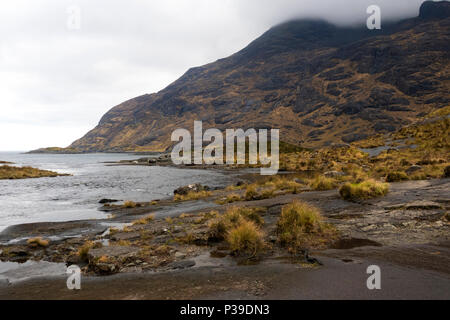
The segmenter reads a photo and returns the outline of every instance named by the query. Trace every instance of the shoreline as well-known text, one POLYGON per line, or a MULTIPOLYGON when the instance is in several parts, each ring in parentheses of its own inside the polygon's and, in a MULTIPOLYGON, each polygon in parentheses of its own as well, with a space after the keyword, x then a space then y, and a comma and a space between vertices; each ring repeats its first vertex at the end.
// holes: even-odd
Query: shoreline
MULTIPOLYGON (((205 200, 178 202, 168 199, 132 208, 109 206, 103 208, 115 216, 111 219, 96 221, 82 221, 17 225, 0 233, 0 240, 5 241, 19 235, 50 237, 64 235, 69 237, 51 242, 49 247, 43 250, 29 249, 24 242, 6 247, 34 252, 33 259, 62 262, 74 259, 73 250, 87 241, 108 241, 109 245, 93 250, 93 256, 136 254, 135 248, 144 248, 147 244, 139 244, 143 232, 150 232, 152 241, 164 245, 169 241, 170 252, 162 256, 157 256, 154 265, 149 268, 134 257, 131 264, 119 266, 120 271, 111 276, 107 266, 94 272, 90 269, 85 269, 84 278, 88 289, 76 297, 91 299, 100 294, 107 298, 125 299, 132 297, 132 291, 138 297, 148 299, 185 299, 198 298, 263 299, 333 298, 333 288, 324 283, 286 293, 287 288, 273 288, 271 274, 287 271, 287 275, 280 275, 277 282, 308 280, 317 282, 316 273, 326 278, 350 277, 353 269, 380 260, 403 280, 393 284, 396 294, 401 294, 413 279, 420 276, 426 284, 450 289, 450 269, 445 262, 450 258, 450 225, 442 216, 450 208, 446 192, 450 185, 450 178, 422 181, 411 181, 392 184, 392 190, 386 197, 363 201, 358 203, 345 201, 339 198, 336 190, 324 191, 309 191, 296 194, 281 194, 269 199, 242 201, 230 204, 219 205, 213 202, 228 192, 224 189, 216 191, 213 197, 205 200), (172 239, 181 239, 183 231, 176 226, 182 223, 181 214, 193 215, 185 218, 195 222, 213 209, 222 212, 231 206, 262 207, 267 209, 262 216, 266 222, 265 228, 269 236, 282 206, 298 199, 317 206, 322 212, 326 220, 334 225, 340 233, 339 239, 333 244, 321 249, 310 249, 309 257, 320 261, 323 265, 311 264, 301 256, 295 258, 275 245, 256 261, 241 266, 242 260, 232 256, 218 244, 212 244, 198 241, 191 244, 171 243, 172 239), (171 283, 171 289, 154 292, 137 284, 138 279, 145 282, 171 283), (131 222, 155 213, 155 219, 144 226, 130 226, 131 222), (104 224, 128 226, 130 230, 116 230, 113 234, 105 235, 109 229, 104 224), (187 288, 188 282, 185 276, 200 284, 194 292, 187 288), (216 278, 222 289, 215 292, 208 281, 216 278), (114 287, 117 280, 122 292, 107 290, 108 286, 114 287), (247 285, 242 287, 238 285, 244 278, 249 279, 247 285), (166 221, 168 216, 178 222, 172 225, 166 221), (90 230, 85 235, 77 236, 79 230, 90 230), (413 269, 402 276, 401 272, 405 267, 413 269), (424 279, 423 269, 430 275, 430 279, 424 279), (178 281, 170 280, 175 274, 182 279, 178 281), (160 231, 168 228, 172 230, 170 235, 160 231), (255 272, 260 274, 257 278, 250 275, 255 272), (230 282, 226 276, 236 279, 230 282)), ((25 298, 28 291, 42 292, 49 286, 61 295, 55 298, 73 298, 73 294, 63 286, 65 282, 51 278, 46 286, 41 278, 35 278, 0 287, 0 299, 8 297, 25 298)), ((365 288, 356 282, 348 287, 348 299, 369 299, 365 288)), ((440 298, 444 291, 423 291, 419 293, 411 292, 401 297, 424 298, 440 298)), ((193 228, 194 235, 200 240, 203 233, 203 222, 193 228)), ((390 299, 395 297, 392 292, 385 292, 378 297, 390 299)), ((6 246, 1 246, 2 253, 1 260, 5 260, 4 251, 6 246)), ((75 259, 72 263, 88 268, 75 259)))

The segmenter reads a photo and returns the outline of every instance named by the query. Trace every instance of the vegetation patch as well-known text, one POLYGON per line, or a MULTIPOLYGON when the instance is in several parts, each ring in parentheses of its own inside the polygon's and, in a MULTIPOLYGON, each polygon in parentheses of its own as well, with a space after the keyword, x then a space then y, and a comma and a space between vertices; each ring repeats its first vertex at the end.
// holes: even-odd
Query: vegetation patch
POLYGON ((408 176, 405 172, 400 171, 396 171, 394 172, 390 172, 386 177, 386 181, 389 182, 397 182, 404 181, 409 179, 408 176))
POLYGON ((31 238, 27 240, 27 244, 32 247, 48 247, 50 242, 49 241, 49 240, 42 239, 41 237, 34 237, 36 238, 31 238))
POLYGON ((310 186, 313 190, 322 191, 335 189, 337 187, 337 183, 335 179, 326 177, 322 175, 318 176, 318 177, 311 181, 310 186))
POLYGON ((152 221, 154 221, 155 217, 153 214, 152 214, 137 220, 133 222, 133 225, 145 225, 152 221))
POLYGON ((61 174, 54 172, 46 170, 42 170, 30 167, 17 167, 5 165, 0 167, 0 179, 19 179, 34 178, 51 177, 64 176, 68 176, 68 174, 61 174))
POLYGON ((249 255, 252 257, 256 256, 263 249, 265 245, 264 238, 264 233, 260 229, 254 222, 243 219, 238 226, 234 227, 227 233, 226 238, 232 252, 236 255, 249 255))
POLYGON ((212 195, 213 194, 209 191, 202 191, 194 192, 196 191, 191 191, 186 194, 175 194, 174 196, 174 200, 177 201, 184 201, 197 200, 201 199, 206 198, 212 195))
POLYGON ((123 207, 126 208, 135 208, 140 206, 141 205, 137 203, 132 201, 131 201, 128 200, 124 202, 123 207))
POLYGON ((389 189, 389 183, 384 183, 372 179, 359 183, 346 183, 340 188, 339 192, 342 198, 346 200, 361 200, 384 196, 388 193, 389 189))
POLYGON ((244 221, 249 221, 253 223, 258 227, 264 225, 264 220, 259 213, 265 212, 266 208, 257 208, 235 207, 231 207, 223 214, 213 219, 209 224, 209 228, 210 238, 217 241, 221 241, 225 239, 229 231, 235 228, 240 225, 244 221))
POLYGON ((331 227, 324 223, 321 215, 319 209, 306 203, 298 201, 295 201, 290 204, 283 206, 280 218, 277 223, 277 234, 280 244, 290 250, 295 252, 302 247, 313 245, 319 238, 328 234, 331 229, 331 227))

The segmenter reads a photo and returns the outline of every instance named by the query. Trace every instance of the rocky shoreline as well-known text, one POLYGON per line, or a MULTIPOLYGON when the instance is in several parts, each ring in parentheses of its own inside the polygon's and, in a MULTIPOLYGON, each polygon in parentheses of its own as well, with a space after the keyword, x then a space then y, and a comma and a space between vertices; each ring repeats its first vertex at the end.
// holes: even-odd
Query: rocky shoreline
MULTIPOLYGON (((237 191, 228 189, 214 190, 205 198, 193 201, 157 200, 147 203, 135 203, 130 207, 105 201, 100 209, 110 213, 110 219, 49 223, 38 223, 12 226, 0 233, 0 257, 1 261, 22 262, 30 260, 80 265, 85 276, 121 274, 123 277, 156 274, 163 278, 174 272, 204 273, 206 269, 214 270, 219 268, 227 273, 235 270, 237 278, 249 268, 258 269, 268 264, 273 268, 285 268, 286 263, 305 272, 327 268, 327 258, 346 262, 344 267, 365 259, 380 258, 392 264, 410 265, 437 272, 448 286, 450 281, 449 255, 449 215, 450 201, 448 194, 450 179, 423 180, 391 184, 391 191, 383 198, 353 202, 345 201, 339 197, 337 190, 321 191, 304 190, 293 193, 283 192, 267 199, 240 201, 220 205, 216 202, 237 191), (257 209, 264 222, 263 229, 268 246, 258 257, 236 256, 224 242, 211 238, 209 226, 214 217, 211 212, 220 215, 231 207, 243 207, 257 209), (319 208, 326 221, 336 229, 336 235, 316 242, 295 253, 290 253, 278 245, 276 226, 283 206, 295 200, 305 202, 319 208), (429 253, 425 261, 417 258, 419 247, 431 246, 436 253, 429 253), (45 246, 29 240, 38 237, 49 242, 45 246), (411 251, 418 251, 411 255, 405 254, 411 251), (85 255, 79 253, 86 247, 85 255), (398 251, 403 254, 389 254, 398 251)), ((5 285, 0 292, 5 292, 28 286, 22 283, 5 285)), ((111 277, 106 277, 103 282, 113 281, 111 277)), ((179 298, 175 293, 168 298, 179 298)), ((247 291, 257 290, 250 286, 247 291)), ((186 286, 182 281, 178 286, 186 286)), ((191 298, 191 294, 181 298, 191 298)), ((187 191, 180 189, 178 193, 187 191)))

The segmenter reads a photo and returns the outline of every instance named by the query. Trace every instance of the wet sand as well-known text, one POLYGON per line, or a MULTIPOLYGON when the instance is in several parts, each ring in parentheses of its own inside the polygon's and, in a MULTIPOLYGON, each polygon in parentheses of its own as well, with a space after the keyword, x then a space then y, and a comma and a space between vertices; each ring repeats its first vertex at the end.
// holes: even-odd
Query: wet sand
POLYGON ((351 250, 343 250, 334 258, 318 255, 324 266, 311 268, 278 260, 268 260, 258 265, 225 267, 203 267, 162 273, 122 274, 105 277, 83 277, 80 291, 71 291, 66 288, 66 280, 65 276, 34 279, 7 286, 0 287, 0 299, 175 299, 305 299, 439 299, 446 300, 450 299, 450 274, 448 268, 448 246, 445 259, 435 254, 436 261, 430 255, 435 251, 441 251, 443 247, 434 246, 428 255, 428 259, 439 264, 447 262, 445 266, 446 270, 431 270, 420 264, 423 255, 420 251, 409 248, 397 249, 396 253, 405 252, 408 257, 396 263, 389 261, 393 253, 390 248, 376 249, 367 247, 356 256, 365 255, 350 262, 347 260, 351 250), (381 267, 381 290, 368 290, 366 284, 367 277, 366 268, 373 263, 381 267))

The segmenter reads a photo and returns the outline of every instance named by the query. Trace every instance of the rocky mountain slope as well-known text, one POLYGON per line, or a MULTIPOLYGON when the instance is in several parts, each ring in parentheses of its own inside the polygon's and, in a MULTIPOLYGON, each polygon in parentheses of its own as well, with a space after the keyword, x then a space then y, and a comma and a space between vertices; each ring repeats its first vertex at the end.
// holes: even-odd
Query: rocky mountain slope
POLYGON ((280 128, 280 140, 306 147, 324 146, 333 142, 350 142, 366 138, 372 134, 390 132, 412 122, 419 116, 450 103, 450 2, 426 2, 422 5, 418 17, 383 26, 381 31, 371 31, 362 26, 358 28, 339 27, 323 21, 311 20, 292 21, 274 27, 236 54, 207 65, 190 69, 179 79, 160 92, 141 96, 127 101, 113 108, 103 116, 97 127, 72 144, 67 150, 83 152, 104 151, 163 151, 171 145, 170 136, 175 128, 192 129, 194 120, 203 120, 204 128, 280 128))

